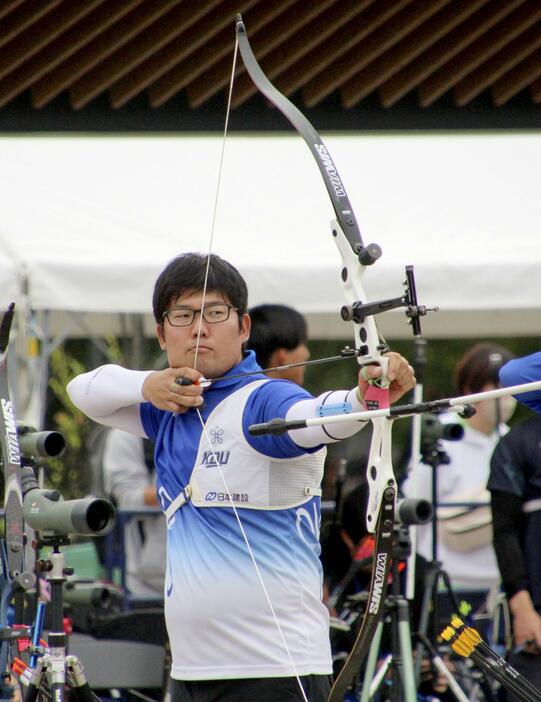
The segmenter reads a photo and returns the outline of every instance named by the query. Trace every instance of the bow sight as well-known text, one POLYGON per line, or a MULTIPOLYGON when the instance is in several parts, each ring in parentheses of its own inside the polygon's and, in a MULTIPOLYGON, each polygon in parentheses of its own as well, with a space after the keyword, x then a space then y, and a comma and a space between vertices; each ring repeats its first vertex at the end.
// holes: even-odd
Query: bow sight
POLYGON ((406 281, 404 281, 405 291, 403 296, 365 303, 358 301, 351 304, 342 306, 341 311, 341 316, 344 321, 352 321, 359 324, 363 323, 366 317, 372 316, 393 309, 401 307, 406 307, 405 315, 409 318, 414 335, 418 337, 421 333, 420 322, 420 317, 426 315, 428 311, 437 311, 438 307, 432 308, 426 308, 426 306, 418 304, 414 273, 414 269, 412 265, 408 265, 405 269, 406 275, 406 281))

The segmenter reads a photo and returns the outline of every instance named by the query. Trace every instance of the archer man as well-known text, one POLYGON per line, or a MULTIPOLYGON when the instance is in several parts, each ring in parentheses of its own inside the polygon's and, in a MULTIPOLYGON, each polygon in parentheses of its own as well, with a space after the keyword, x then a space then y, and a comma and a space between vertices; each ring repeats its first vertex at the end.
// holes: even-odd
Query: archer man
MULTIPOLYGON (((265 377, 249 348, 250 322, 245 281, 231 264, 217 256, 188 253, 173 259, 157 279, 152 300, 159 344, 167 354, 169 367, 161 371, 136 371, 108 364, 72 379, 67 389, 73 402, 93 420, 154 440, 158 495, 168 522, 165 615, 172 653, 171 684, 172 702, 245 702, 296 701, 325 702, 330 689, 332 668, 328 612, 322 601, 322 570, 319 558, 320 490, 326 444, 351 436, 365 425, 359 421, 293 430, 279 436, 250 436, 248 426, 277 418, 295 419, 364 410, 363 398, 370 381, 382 375, 382 367, 375 365, 362 369, 354 389, 327 392, 315 398, 293 382, 265 377)), ((388 353, 389 401, 396 400, 415 385, 413 370, 401 355, 388 353)))

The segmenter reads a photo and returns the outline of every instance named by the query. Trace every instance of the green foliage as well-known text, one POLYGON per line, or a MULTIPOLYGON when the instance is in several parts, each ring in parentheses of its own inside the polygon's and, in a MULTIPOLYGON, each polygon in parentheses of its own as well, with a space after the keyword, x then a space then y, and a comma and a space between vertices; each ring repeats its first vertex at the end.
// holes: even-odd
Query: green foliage
MULTIPOLYGON (((62 433, 66 441, 66 449, 62 456, 47 461, 47 486, 58 489, 66 500, 83 496, 89 491, 89 477, 86 441, 95 424, 73 405, 66 392, 66 387, 71 379, 87 370, 77 347, 67 344, 54 350, 50 357, 49 370, 49 387, 52 396, 50 417, 52 421, 53 428, 62 433)), ((108 359, 112 362, 122 363, 123 357, 119 340, 111 336, 106 339, 108 359)))
POLYGON ((50 368, 49 387, 54 397, 56 409, 52 415, 54 428, 62 433, 66 441, 66 449, 62 457, 47 460, 47 485, 59 490, 65 499, 69 499, 83 496, 87 485, 84 468, 86 464, 85 440, 90 430, 90 421, 70 401, 66 391, 66 386, 72 378, 86 370, 82 362, 69 354, 62 347, 54 350, 50 357, 50 368))

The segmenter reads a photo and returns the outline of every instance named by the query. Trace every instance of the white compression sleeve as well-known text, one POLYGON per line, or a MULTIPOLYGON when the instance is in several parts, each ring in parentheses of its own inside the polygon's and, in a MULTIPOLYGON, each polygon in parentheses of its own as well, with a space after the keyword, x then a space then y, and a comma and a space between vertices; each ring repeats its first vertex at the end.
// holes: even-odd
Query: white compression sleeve
POLYGON ((109 364, 100 367, 90 372, 79 375, 70 382, 67 387, 68 394, 73 403, 88 416, 97 422, 122 429, 145 437, 138 406, 145 401, 142 392, 142 387, 146 377, 153 371, 138 371, 126 369, 118 365, 109 364))
MULTIPOLYGON (((293 420, 320 417, 333 414, 347 414, 351 412, 364 411, 365 407, 358 399, 357 388, 348 391, 342 390, 327 392, 316 398, 301 401, 292 406, 287 413, 286 420, 293 420)), ((287 433, 297 445, 304 448, 311 448, 321 444, 333 443, 349 437, 353 435, 366 425, 367 421, 351 420, 340 424, 313 426, 300 429, 291 430, 287 433)))

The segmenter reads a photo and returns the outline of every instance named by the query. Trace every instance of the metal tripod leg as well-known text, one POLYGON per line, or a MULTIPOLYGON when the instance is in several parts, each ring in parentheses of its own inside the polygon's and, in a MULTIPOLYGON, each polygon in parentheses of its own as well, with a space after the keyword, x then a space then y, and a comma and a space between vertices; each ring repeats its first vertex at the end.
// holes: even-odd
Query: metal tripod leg
POLYGON ((402 688, 404 692, 404 698, 405 702, 415 702, 417 698, 416 685, 416 681, 414 671, 414 666, 408 604, 406 599, 401 597, 396 603, 397 611, 399 644, 402 660, 400 671, 402 680, 402 688))
POLYGON ((89 686, 84 669, 84 667, 77 657, 71 654, 66 657, 66 666, 68 681, 76 699, 80 702, 96 702, 97 698, 89 686))
POLYGON ((383 628, 383 621, 379 621, 374 637, 370 646, 363 680, 362 692, 360 702, 368 702, 372 696, 377 690, 388 668, 390 661, 386 659, 386 665, 380 668, 380 672, 384 669, 381 678, 378 674, 377 685, 373 691, 371 685, 377 681, 374 675, 379 654, 383 628))
POLYGON ((87 681, 83 666, 76 656, 69 655, 62 660, 61 665, 59 660, 55 662, 54 658, 48 654, 39 658, 37 664, 31 675, 24 697, 24 702, 34 702, 40 694, 52 697, 53 702, 57 699, 63 699, 63 689, 66 681, 72 691, 77 702, 96 702, 96 698, 87 681), (47 677, 49 677, 49 691, 47 687, 47 677), (55 689, 57 693, 55 698, 55 689))
POLYGON ((406 599, 400 596, 390 596, 388 600, 389 614, 383 618, 389 620, 392 628, 392 651, 384 660, 377 673, 375 674, 380 648, 384 622, 380 621, 370 648, 366 666, 361 697, 361 702, 368 702, 376 693, 382 683, 389 668, 394 668, 398 675, 393 676, 393 698, 405 702, 416 702, 417 697, 413 661, 408 604, 406 599), (397 689, 399 682, 400 690, 397 689))
MULTIPOLYGON (((434 603, 435 593, 437 589, 437 585, 439 576, 439 563, 433 562, 425 575, 421 612, 419 623, 419 632, 423 637, 427 634, 429 626, 429 620, 431 607, 434 603)), ((418 683, 420 680, 421 668, 423 649, 423 645, 420 640, 416 646, 415 677, 418 683)))
POLYGON ((458 702, 469 702, 469 698, 464 691, 458 684, 456 680, 435 648, 426 636, 419 634, 419 637, 426 649, 430 654, 435 668, 445 677, 451 690, 458 702))
POLYGON ((459 606, 455 595, 453 591, 448 574, 443 570, 439 561, 433 561, 428 564, 428 569, 424 581, 423 596, 418 630, 420 637, 415 649, 415 678, 418 685, 420 680, 421 667, 423 650, 424 646, 421 638, 428 636, 428 638, 431 642, 436 641, 438 632, 438 592, 440 580, 442 581, 446 592, 453 606, 458 613, 459 606), (431 635, 429 635, 430 621, 431 613, 432 619, 431 635))
POLYGON ((42 544, 53 546, 53 552, 45 559, 41 559, 36 563, 42 573, 46 571, 51 590, 52 627, 48 634, 48 653, 38 657, 35 668, 31 670, 29 682, 24 697, 24 702, 35 702, 40 693, 48 694, 54 702, 63 702, 65 684, 69 685, 77 702, 96 702, 96 697, 89 686, 82 665, 76 656, 66 654, 66 636, 63 623, 63 588, 69 569, 65 569, 65 558, 59 547, 69 542, 68 537, 60 535, 50 535, 42 538, 42 544))

